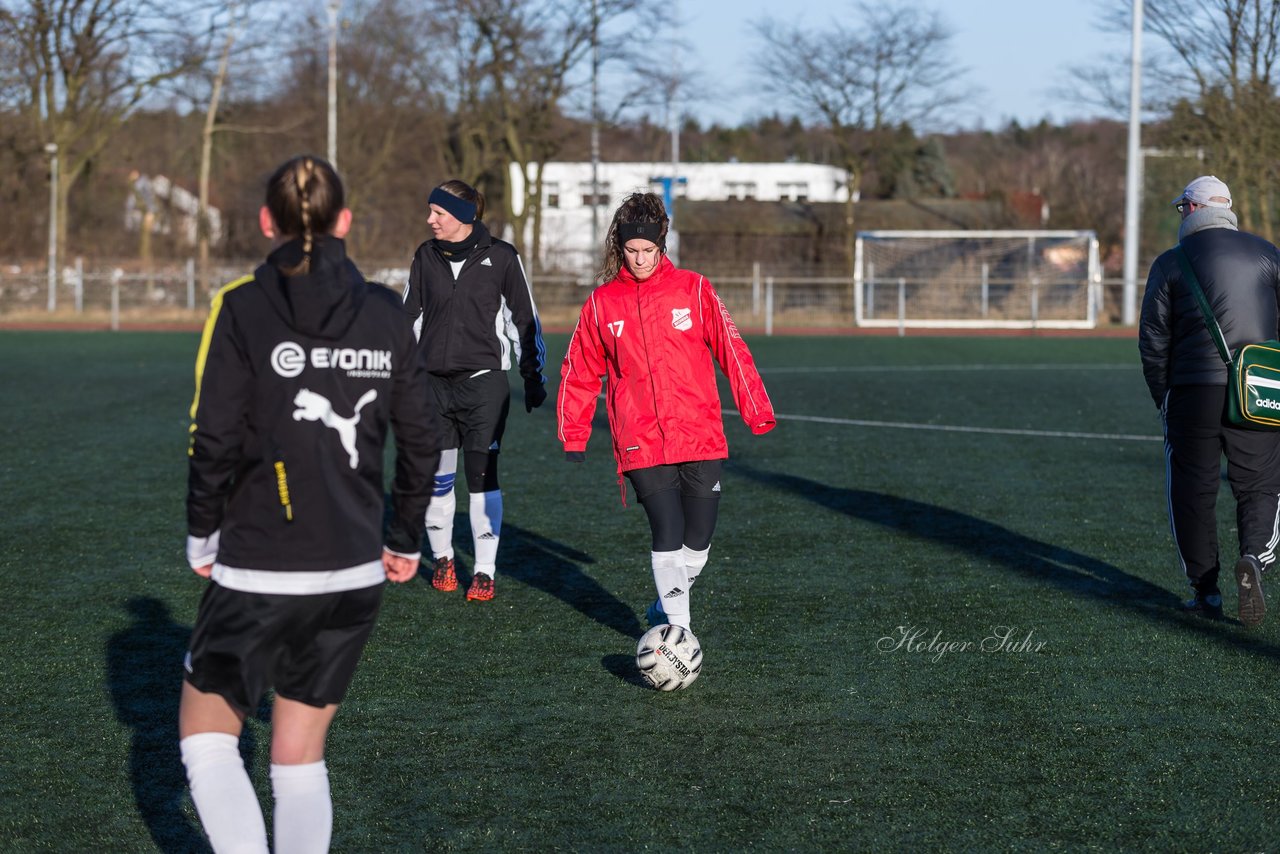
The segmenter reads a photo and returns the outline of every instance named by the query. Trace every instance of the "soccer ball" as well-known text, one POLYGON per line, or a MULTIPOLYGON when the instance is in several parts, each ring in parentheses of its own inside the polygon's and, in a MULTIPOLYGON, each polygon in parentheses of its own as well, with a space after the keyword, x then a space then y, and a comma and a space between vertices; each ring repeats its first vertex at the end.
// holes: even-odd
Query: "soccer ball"
POLYGON ((699 642, 691 630, 668 624, 661 624, 650 629, 641 637, 637 648, 636 663, 640 673, 647 684, 661 691, 671 691, 686 687, 697 679, 702 665, 702 654, 699 642))

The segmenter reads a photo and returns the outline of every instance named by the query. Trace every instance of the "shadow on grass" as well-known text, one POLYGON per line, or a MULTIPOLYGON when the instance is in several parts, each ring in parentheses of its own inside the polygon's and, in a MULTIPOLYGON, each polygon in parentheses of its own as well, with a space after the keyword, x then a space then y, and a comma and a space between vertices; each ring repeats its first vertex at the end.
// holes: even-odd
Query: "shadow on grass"
POLYGON ((1172 592, 1087 555, 1030 538, 983 519, 938 506, 877 492, 834 486, 792 475, 761 471, 745 466, 734 466, 734 470, 765 485, 793 493, 829 509, 894 530, 911 537, 932 542, 994 562, 1026 576, 1051 583, 1075 593, 1171 608, 1180 602, 1172 592))
POLYGON ((602 658, 601 662, 604 669, 622 681, 637 687, 649 690, 650 686, 642 677, 636 663, 635 655, 611 654, 602 658))
MULTIPOLYGON (((578 564, 589 564, 595 562, 591 556, 562 543, 503 521, 498 566, 499 579, 510 578, 555 597, 594 621, 627 637, 638 639, 647 628, 632 609, 600 585, 593 577, 582 571, 578 564)), ((451 542, 455 552, 454 557, 459 583, 465 587, 470 582, 474 565, 474 554, 469 518, 465 511, 454 514, 451 542)), ((417 578, 429 585, 431 580, 431 548, 429 540, 424 537, 423 546, 424 563, 417 578)), ((389 494, 385 505, 389 514, 391 503, 389 494)))
POLYGON ((1240 623, 1231 620, 1211 621, 1181 613, 1181 599, 1170 591, 1095 558, 1062 547, 1029 538, 994 523, 953 510, 882 493, 834 486, 792 475, 763 471, 750 466, 731 463, 731 470, 765 486, 789 492, 834 511, 987 560, 1007 570, 1058 587, 1077 597, 1088 597, 1141 614, 1147 618, 1173 622, 1249 650, 1280 659, 1280 648, 1267 640, 1239 635, 1240 623))
POLYGON ((187 783, 179 752, 177 717, 182 678, 182 661, 192 629, 174 622, 165 603, 150 597, 134 597, 125 604, 133 624, 109 638, 106 649, 110 692, 117 719, 132 731, 129 759, 130 779, 136 807, 158 849, 166 852, 209 851, 203 832, 189 821, 181 809, 187 794, 187 783))
POLYGON ((594 562, 590 556, 529 530, 504 523, 502 534, 501 574, 512 578, 555 597, 596 622, 625 636, 638 639, 645 631, 635 612, 582 570, 577 564, 594 562))
MULTIPOLYGON (((131 625, 111 637, 105 646, 109 690, 117 720, 132 731, 129 758, 130 780, 136 808, 158 850, 165 852, 210 851, 203 830, 185 816, 183 809, 187 796, 187 782, 178 747, 178 710, 182 679, 182 664, 192 629, 173 620, 166 604, 152 597, 133 597, 124 605, 132 619, 131 625)), ((247 727, 239 745, 243 756, 254 756, 255 738, 247 727)), ((256 717, 268 720, 269 710, 265 700, 256 717)))

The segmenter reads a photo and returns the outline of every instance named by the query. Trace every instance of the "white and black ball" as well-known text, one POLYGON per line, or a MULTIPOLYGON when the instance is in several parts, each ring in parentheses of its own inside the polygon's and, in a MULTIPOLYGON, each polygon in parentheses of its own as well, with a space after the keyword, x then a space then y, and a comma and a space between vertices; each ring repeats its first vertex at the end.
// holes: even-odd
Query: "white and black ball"
POLYGON ((661 691, 672 691, 686 687, 697 679, 702 665, 702 653, 699 641, 691 630, 669 624, 661 624, 649 629, 640 639, 636 654, 637 668, 647 684, 661 691))

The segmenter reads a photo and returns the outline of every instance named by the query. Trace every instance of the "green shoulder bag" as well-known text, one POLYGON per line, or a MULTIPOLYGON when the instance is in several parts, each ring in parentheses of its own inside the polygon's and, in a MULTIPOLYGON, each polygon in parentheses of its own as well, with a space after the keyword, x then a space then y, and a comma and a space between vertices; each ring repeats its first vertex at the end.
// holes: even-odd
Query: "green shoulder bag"
POLYGON ((1179 243, 1174 250, 1184 276, 1201 311, 1210 334, 1228 370, 1227 420, 1235 426, 1266 430, 1280 429, 1280 341, 1273 339, 1242 346, 1232 358, 1219 325, 1184 250, 1179 243))

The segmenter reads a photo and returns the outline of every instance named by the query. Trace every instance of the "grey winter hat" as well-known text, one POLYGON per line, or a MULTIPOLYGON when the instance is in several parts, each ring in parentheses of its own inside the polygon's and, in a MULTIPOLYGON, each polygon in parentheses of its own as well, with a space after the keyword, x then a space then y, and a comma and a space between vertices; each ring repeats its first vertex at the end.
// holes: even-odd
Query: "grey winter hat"
POLYGON ((1197 205, 1221 208, 1230 208, 1232 203, 1229 189, 1225 183, 1216 177, 1211 175, 1198 177, 1189 183, 1180 195, 1172 201, 1174 205, 1184 201, 1190 201, 1197 205))

